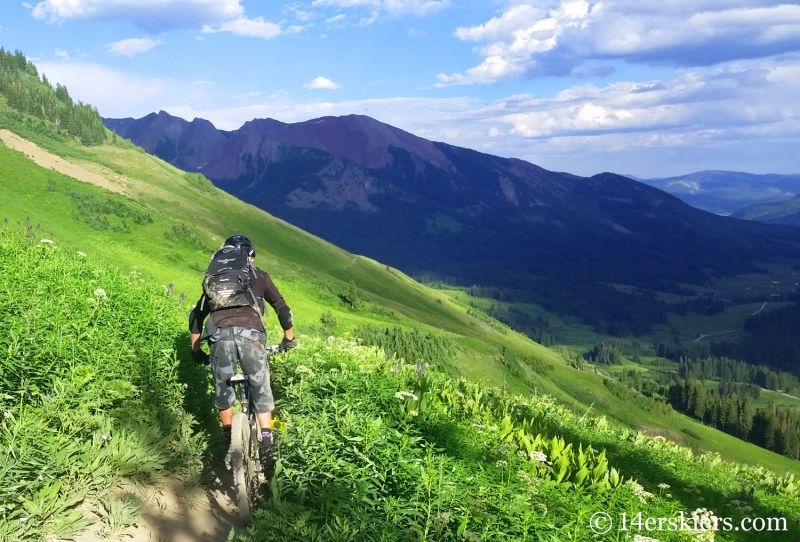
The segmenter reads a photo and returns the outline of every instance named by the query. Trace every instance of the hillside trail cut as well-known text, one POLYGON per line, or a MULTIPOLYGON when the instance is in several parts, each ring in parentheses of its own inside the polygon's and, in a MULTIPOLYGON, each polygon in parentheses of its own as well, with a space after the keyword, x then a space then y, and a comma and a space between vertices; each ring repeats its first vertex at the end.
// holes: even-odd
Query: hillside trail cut
MULTIPOLYGON (((134 522, 115 538, 116 540, 135 542, 225 542, 232 529, 241 535, 247 527, 241 521, 235 501, 232 475, 221 465, 212 475, 213 480, 209 487, 185 483, 176 477, 169 477, 153 485, 124 487, 113 492, 115 497, 120 498, 125 493, 132 493, 144 502, 144 508, 134 522)), ((81 535, 75 538, 75 542, 107 542, 115 539, 109 536, 106 525, 95 509, 93 515, 89 510, 83 510, 89 517, 96 516, 97 522, 81 535)), ((98 509, 99 505, 90 508, 98 509)))
POLYGON ((118 185, 110 181, 106 178, 79 165, 68 161, 11 132, 5 129, 0 129, 0 139, 8 148, 20 152, 42 168, 52 170, 80 181, 86 182, 116 193, 126 195, 125 191, 118 185))

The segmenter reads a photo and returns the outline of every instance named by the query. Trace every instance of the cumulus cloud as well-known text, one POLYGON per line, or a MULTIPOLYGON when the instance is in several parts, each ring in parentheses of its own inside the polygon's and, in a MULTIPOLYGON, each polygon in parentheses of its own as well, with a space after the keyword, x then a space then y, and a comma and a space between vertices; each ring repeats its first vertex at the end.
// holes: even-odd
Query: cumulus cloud
POLYGON ((318 76, 308 83, 304 84, 303 87, 307 89, 314 90, 325 89, 330 90, 334 90, 340 88, 340 86, 329 79, 322 76, 318 76))
POLYGON ((44 0, 36 4, 31 13, 34 17, 52 22, 61 22, 72 19, 85 20, 100 20, 123 19, 129 20, 139 27, 151 31, 161 31, 176 28, 194 28, 205 23, 234 20, 244 17, 244 10, 240 0, 44 0))
POLYGON ((139 38, 131 38, 107 44, 106 48, 113 54, 129 57, 132 57, 140 53, 146 52, 160 44, 164 43, 164 41, 159 39, 139 38))
POLYGON ((628 62, 686 67, 709 66, 733 60, 767 57, 800 50, 800 6, 764 0, 759 7, 753 7, 742 0, 675 0, 668 2, 657 0, 611 0, 605 1, 562 0, 552 9, 545 9, 540 2, 521 2, 512 4, 501 14, 480 25, 456 29, 455 37, 481 44, 478 50, 483 58, 481 63, 460 73, 439 74, 437 86, 460 84, 495 83, 512 78, 542 75, 569 75, 587 61, 623 60, 628 62))

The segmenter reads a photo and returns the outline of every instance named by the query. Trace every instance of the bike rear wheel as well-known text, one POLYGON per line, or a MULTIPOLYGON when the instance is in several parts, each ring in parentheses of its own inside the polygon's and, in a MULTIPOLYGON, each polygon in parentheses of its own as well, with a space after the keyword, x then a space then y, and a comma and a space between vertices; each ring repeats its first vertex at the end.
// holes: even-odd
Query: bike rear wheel
POLYGON ((234 415, 231 431, 231 462, 238 508, 241 519, 245 522, 249 521, 257 492, 259 482, 255 464, 255 451, 253 447, 253 423, 243 412, 239 412, 234 415))

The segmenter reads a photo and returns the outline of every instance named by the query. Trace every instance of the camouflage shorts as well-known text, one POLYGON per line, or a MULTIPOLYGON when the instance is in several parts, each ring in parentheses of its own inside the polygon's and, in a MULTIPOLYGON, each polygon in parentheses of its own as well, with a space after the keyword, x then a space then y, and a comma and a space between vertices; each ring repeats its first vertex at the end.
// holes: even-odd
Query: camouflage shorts
POLYGON ((214 391, 214 404, 220 411, 232 407, 236 401, 235 390, 227 381, 237 373, 237 361, 241 364, 242 370, 250 378, 250 393, 256 413, 264 413, 272 411, 274 407, 274 401, 270 385, 269 367, 266 357, 266 333, 251 329, 238 327, 219 328, 209 339, 211 364, 215 382, 214 391))

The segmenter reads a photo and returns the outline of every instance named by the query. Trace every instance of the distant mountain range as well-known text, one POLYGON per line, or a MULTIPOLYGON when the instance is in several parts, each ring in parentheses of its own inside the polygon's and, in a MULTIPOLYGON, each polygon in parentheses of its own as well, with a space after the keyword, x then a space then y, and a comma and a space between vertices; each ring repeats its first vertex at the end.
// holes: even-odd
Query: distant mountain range
POLYGON ((721 215, 730 215, 747 206, 789 200, 800 192, 800 175, 784 175, 770 174, 760 175, 729 171, 701 171, 677 177, 646 179, 629 176, 634 179, 663 190, 678 197, 692 206, 721 215))
POLYGON ((605 173, 586 178, 548 171, 522 160, 502 158, 425 139, 365 116, 326 117, 290 125, 271 119, 255 119, 228 133, 200 119, 189 122, 162 112, 139 119, 105 119, 106 126, 153 154, 181 168, 204 173, 220 188, 349 251, 366 255, 416 275, 457 277, 459 281, 510 288, 542 303, 559 296, 559 304, 582 302, 583 313, 594 311, 606 319, 637 318, 629 306, 617 315, 609 314, 613 304, 587 294, 573 295, 579 289, 596 288, 599 281, 668 289, 677 283, 707 283, 710 276, 753 270, 754 263, 778 256, 800 257, 800 230, 731 219, 695 209, 668 193, 620 175, 605 173))

